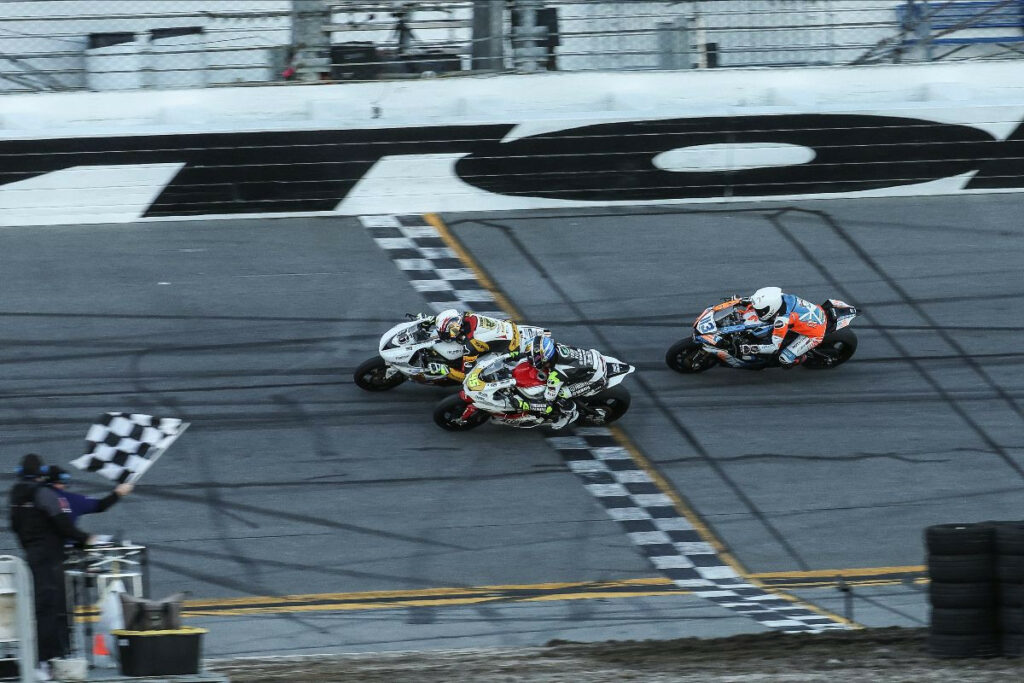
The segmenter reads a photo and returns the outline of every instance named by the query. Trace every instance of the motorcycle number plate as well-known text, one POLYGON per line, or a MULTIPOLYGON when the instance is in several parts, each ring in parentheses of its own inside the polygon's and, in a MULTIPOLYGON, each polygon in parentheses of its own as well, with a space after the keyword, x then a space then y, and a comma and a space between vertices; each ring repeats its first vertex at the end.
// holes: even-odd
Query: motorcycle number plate
POLYGON ((696 325, 697 329, 700 334, 709 334, 715 331, 716 327, 713 314, 709 312, 703 316, 698 320, 696 325))

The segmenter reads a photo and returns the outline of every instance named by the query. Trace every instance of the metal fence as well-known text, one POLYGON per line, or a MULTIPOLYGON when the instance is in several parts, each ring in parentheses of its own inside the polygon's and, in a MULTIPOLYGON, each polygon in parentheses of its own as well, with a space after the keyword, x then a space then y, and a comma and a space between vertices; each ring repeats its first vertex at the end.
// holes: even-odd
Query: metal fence
POLYGON ((198 87, 295 81, 361 81, 517 71, 633 70, 832 65, 972 59, 1018 59, 1024 56, 1024 0, 700 0, 608 2, 597 0, 458 0, 449 2, 324 0, 0 0, 0 92, 198 87))

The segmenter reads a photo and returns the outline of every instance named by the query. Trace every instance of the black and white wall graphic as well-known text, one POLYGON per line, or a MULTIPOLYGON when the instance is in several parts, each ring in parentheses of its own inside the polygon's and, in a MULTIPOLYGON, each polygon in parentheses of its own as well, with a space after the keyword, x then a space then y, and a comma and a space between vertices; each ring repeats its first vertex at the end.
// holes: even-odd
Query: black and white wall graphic
POLYGON ((33 207, 48 203, 49 221, 57 215, 52 197, 70 218, 77 202, 112 221, 184 216, 332 212, 350 214, 558 207, 616 203, 710 201, 765 198, 949 193, 1024 190, 1024 127, 1021 113, 982 109, 931 114, 938 120, 891 114, 800 114, 656 119, 606 122, 578 121, 356 129, 151 135, 0 141, 0 207, 31 217, 33 207), (102 210, 106 203, 125 205, 123 211, 102 210), (125 187, 131 187, 132 202, 125 204, 125 187))

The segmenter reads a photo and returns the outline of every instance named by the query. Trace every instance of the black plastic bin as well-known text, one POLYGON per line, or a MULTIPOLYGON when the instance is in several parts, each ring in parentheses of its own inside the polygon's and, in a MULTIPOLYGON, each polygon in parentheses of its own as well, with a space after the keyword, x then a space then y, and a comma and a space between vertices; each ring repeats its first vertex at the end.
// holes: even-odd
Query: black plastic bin
POLYGON ((116 637, 120 674, 133 677, 194 674, 199 673, 202 635, 208 631, 200 628, 186 627, 182 629, 141 631, 115 630, 111 633, 116 637))

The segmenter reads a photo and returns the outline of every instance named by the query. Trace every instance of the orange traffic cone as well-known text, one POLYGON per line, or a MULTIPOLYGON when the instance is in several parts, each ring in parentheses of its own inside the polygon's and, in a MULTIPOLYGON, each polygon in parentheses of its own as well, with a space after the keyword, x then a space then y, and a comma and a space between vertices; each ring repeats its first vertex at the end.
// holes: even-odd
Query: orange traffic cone
POLYGON ((93 653, 94 657, 109 657, 110 653, 107 647, 105 634, 94 634, 93 641, 93 653))
POLYGON ((92 665, 99 667, 112 667, 115 663, 109 649, 107 640, 108 635, 104 633, 95 633, 93 636, 92 653, 92 665))

